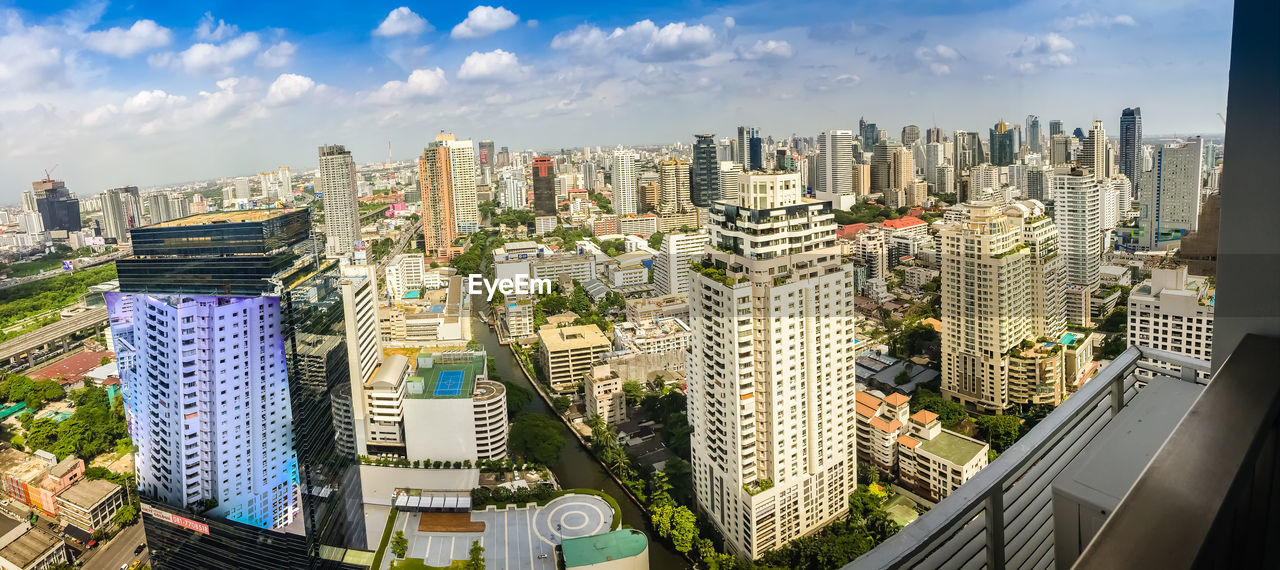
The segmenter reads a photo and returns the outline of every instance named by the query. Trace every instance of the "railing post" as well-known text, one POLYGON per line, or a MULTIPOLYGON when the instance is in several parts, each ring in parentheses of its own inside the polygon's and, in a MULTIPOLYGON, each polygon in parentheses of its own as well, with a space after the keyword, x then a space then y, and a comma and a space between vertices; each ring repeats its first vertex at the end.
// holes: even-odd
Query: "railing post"
POLYGON ((1127 378, 1123 372, 1113 381, 1110 387, 1111 399, 1111 405, 1112 417, 1115 417, 1120 412, 1124 405, 1125 378, 1127 378))
POLYGON ((1181 380, 1193 384, 1197 383, 1198 375, 1198 371, 1193 367, 1186 365, 1182 365, 1180 368, 1180 376, 1181 380))
POLYGON ((1004 525, 1003 484, 997 484, 988 493, 985 500, 985 506, 987 570, 1003 570, 1005 566, 1005 538, 1004 525))

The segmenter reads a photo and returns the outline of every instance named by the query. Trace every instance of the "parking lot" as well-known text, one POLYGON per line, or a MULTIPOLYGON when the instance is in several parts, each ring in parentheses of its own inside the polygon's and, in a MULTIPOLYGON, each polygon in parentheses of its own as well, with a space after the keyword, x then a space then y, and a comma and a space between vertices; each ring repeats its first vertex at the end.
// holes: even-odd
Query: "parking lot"
MULTIPOLYGON (((403 531, 409 539, 408 558, 421 558, 428 566, 448 566, 452 560, 463 560, 467 558, 472 541, 479 540, 485 548, 486 568, 493 570, 551 570, 555 568, 554 548, 562 539, 594 535, 611 530, 613 515, 612 508, 602 498, 586 495, 568 495, 553 500, 541 507, 494 509, 471 512, 471 520, 486 523, 483 533, 418 532, 419 513, 400 513, 393 529, 403 531)), ((391 557, 387 556, 383 568, 389 567, 391 557)))

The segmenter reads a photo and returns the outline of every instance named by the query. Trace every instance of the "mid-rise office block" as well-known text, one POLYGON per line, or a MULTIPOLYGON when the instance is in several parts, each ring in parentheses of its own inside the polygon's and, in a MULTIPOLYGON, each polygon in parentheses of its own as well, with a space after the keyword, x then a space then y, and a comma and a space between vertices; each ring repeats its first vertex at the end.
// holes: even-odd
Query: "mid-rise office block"
POLYGON ((616 425, 626 421, 628 417, 628 411, 622 387, 624 380, 618 373, 612 370, 608 364, 593 365, 591 372, 585 375, 585 383, 584 388, 587 413, 587 417, 600 416, 602 420, 609 424, 616 425))
POLYGON ((656 292, 660 295, 668 295, 688 292, 691 259, 701 253, 704 245, 708 242, 709 236, 704 233, 669 233, 664 235, 659 254, 654 261, 653 276, 656 292))
POLYGON ((596 360, 611 350, 611 343, 595 324, 589 325, 562 327, 545 326, 539 331, 541 364, 544 368, 549 382, 553 390, 561 392, 571 389, 574 383, 582 381, 583 375, 588 373, 596 360))
POLYGON ((1184 234, 1198 230, 1201 201, 1201 182, 1203 174, 1203 163, 1201 159, 1202 140, 1197 138, 1192 141, 1158 145, 1152 148, 1151 168, 1142 172, 1139 188, 1139 212, 1138 223, 1141 233, 1137 244, 1139 249, 1147 250, 1164 249, 1165 244, 1176 244, 1184 234))
POLYGON ((1129 296, 1127 338, 1129 344, 1164 350, 1205 360, 1211 360, 1214 319, 1214 289, 1206 278, 1188 275, 1186 266, 1154 268, 1150 279, 1133 288, 1129 296))

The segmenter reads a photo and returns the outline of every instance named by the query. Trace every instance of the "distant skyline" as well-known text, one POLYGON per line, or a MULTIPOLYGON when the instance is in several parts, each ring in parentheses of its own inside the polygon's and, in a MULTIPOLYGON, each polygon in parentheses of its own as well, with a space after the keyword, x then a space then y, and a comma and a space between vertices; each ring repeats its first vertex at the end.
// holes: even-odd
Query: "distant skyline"
POLYGON ((149 186, 316 164, 316 146, 344 143, 360 163, 384 160, 389 139, 397 160, 409 159, 442 130, 516 150, 688 142, 696 131, 726 137, 739 124, 758 125, 764 134, 813 136, 827 128, 853 129, 862 115, 894 136, 907 124, 984 132, 998 120, 1020 125, 1027 114, 1062 120, 1068 132, 1100 118, 1115 133, 1123 107, 1142 106, 1145 134, 1221 133, 1225 110, 1232 3, 1146 0, 1118 6, 1098 1, 924 1, 906 7, 878 2, 821 2, 802 5, 704 1, 674 5, 570 2, 554 4, 557 14, 536 3, 413 5, 316 1, 304 3, 219 3, 217 8, 140 0, 131 3, 19 1, 0 8, 0 203, 11 203, 49 168, 81 197, 122 185, 149 186))

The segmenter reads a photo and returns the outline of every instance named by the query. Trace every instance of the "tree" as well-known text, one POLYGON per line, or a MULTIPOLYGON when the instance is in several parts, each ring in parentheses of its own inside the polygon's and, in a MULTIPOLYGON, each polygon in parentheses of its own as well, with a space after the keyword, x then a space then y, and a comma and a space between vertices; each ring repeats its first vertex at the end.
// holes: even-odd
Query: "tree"
POLYGON ((512 425, 508 443, 509 449, 513 454, 544 465, 554 464, 564 444, 562 428, 557 420, 545 415, 526 413, 518 414, 512 425))
POLYGON ((403 531, 396 531, 390 541, 390 548, 397 558, 403 558, 407 552, 408 542, 406 537, 403 531))
POLYGON ((100 361, 100 365, 106 365, 110 363, 111 361, 111 357, 107 356, 103 356, 101 360, 100 361))
POLYGON ((1111 336, 1104 342, 1095 357, 1099 360, 1114 360, 1128 347, 1128 343, 1126 335, 1122 333, 1118 333, 1111 336))
POLYGON ((137 509, 131 504, 126 504, 117 511, 112 520, 122 527, 132 524, 137 519, 137 509))
POLYGON ((553 409, 559 414, 564 414, 571 408, 571 399, 567 396, 562 395, 554 398, 553 401, 553 409))
POLYGON ((463 566, 467 570, 485 570, 485 563, 483 555, 485 549, 481 545, 479 541, 473 541, 470 548, 468 562, 463 566))
POLYGON ((621 388, 624 395, 627 407, 633 407, 638 406, 644 394, 644 387, 638 380, 628 380, 623 383, 621 388))
POLYGON ((909 372, 904 368, 894 377, 894 383, 897 385, 902 385, 911 382, 911 376, 909 372))
POLYGON ((673 511, 670 538, 675 549, 683 554, 691 550, 699 535, 696 517, 686 506, 678 506, 673 511))
POLYGON ((571 311, 581 316, 585 316, 592 313, 592 303, 590 299, 587 295, 584 287, 579 285, 574 287, 574 290, 569 299, 566 307, 571 311))
POLYGON ((984 415, 974 419, 982 435, 994 450, 1001 453, 1008 449, 1017 440, 1021 433, 1021 419, 1012 415, 996 415, 988 416, 984 415))
POLYGON ((657 250, 661 248, 661 246, 664 236, 664 232, 656 232, 649 237, 649 244, 650 248, 657 250))

